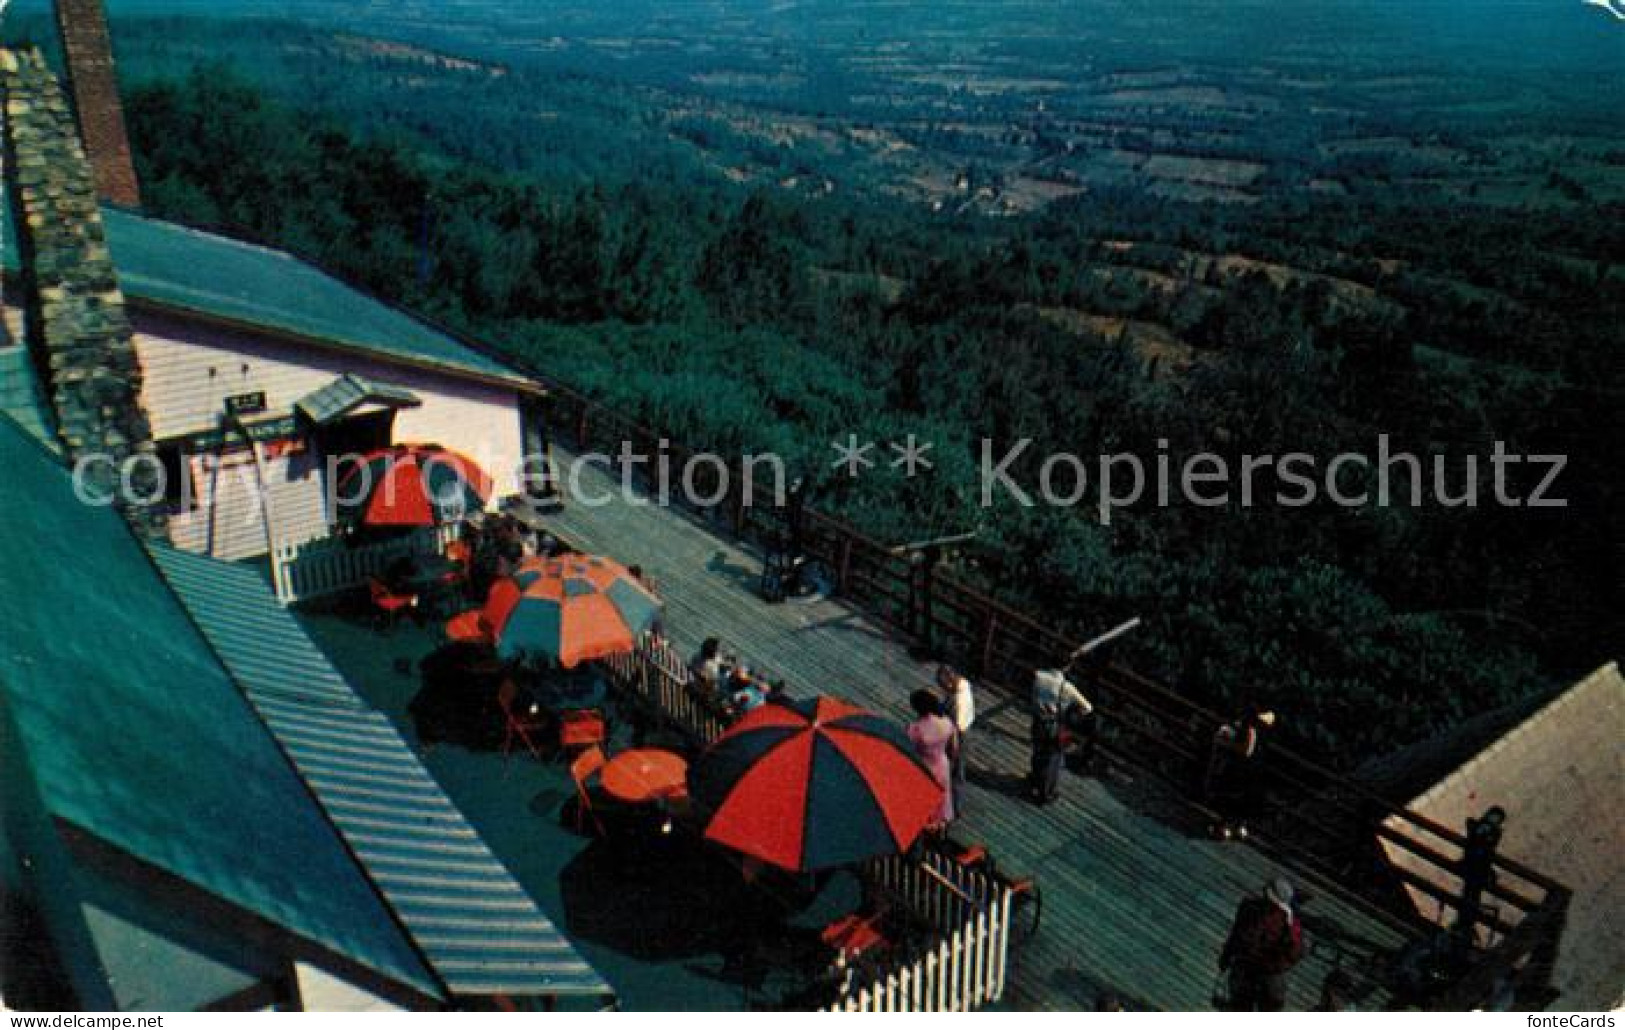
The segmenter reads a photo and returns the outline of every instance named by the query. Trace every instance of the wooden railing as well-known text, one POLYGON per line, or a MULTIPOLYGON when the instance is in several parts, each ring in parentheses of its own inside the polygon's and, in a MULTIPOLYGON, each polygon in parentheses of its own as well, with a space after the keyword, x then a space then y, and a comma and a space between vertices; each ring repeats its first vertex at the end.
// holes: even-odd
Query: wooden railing
POLYGON ((907 917, 927 928, 927 943, 913 948, 901 948, 879 961, 851 967, 841 955, 837 963, 845 972, 838 997, 825 1011, 901 1012, 968 1011, 998 1002, 1003 996, 1008 968, 1012 895, 1009 888, 977 871, 966 869, 934 852, 925 851, 916 856, 897 856, 871 862, 859 872, 868 890, 888 904, 906 910, 907 917))
MULTIPOLYGON (((965 1011, 996 1002, 1003 995, 1008 966, 1011 889, 977 870, 967 869, 932 851, 921 851, 918 855, 890 857, 869 862, 860 871, 867 895, 904 912, 908 923, 925 929, 927 944, 899 951, 882 961, 849 964, 845 955, 838 956, 839 995, 828 1011, 965 1011)), ((691 687, 691 674, 666 641, 647 636, 633 653, 605 658, 602 663, 621 695, 700 747, 718 738, 726 727, 726 716, 691 687)))
POLYGON ((364 584, 369 577, 382 573, 393 562, 404 556, 442 554, 459 531, 453 524, 424 529, 402 537, 377 543, 354 545, 339 537, 320 537, 299 543, 280 543, 272 549, 270 557, 274 590, 281 604, 287 605, 353 589, 364 584))
POLYGON ((714 702, 693 688, 689 671, 675 650, 663 639, 646 636, 635 652, 603 659, 603 664, 623 696, 688 739, 691 744, 701 747, 720 736, 726 725, 725 715, 714 702))
MULTIPOLYGON (((1459 911, 1459 867, 1466 839, 1461 832, 1416 814, 1282 747, 1269 746, 1258 763, 1269 803, 1259 825, 1259 844, 1332 890, 1352 896, 1401 933, 1417 938, 1436 929, 1409 900, 1405 887, 1437 898, 1440 911, 1459 911), (1428 870, 1385 860, 1378 839, 1416 857, 1428 870)), ((1034 670, 1063 662, 1078 642, 945 573, 931 571, 841 520, 808 510, 802 527, 805 553, 829 566, 840 598, 908 640, 920 643, 975 676, 980 684, 1016 699, 1024 698, 1034 670)), ((1126 668, 1105 664, 1085 671, 1085 688, 1101 712, 1107 750, 1158 777, 1200 809, 1197 788, 1221 716, 1126 668)), ((1475 942, 1477 964, 1461 986, 1517 979, 1538 993, 1550 963, 1529 958, 1550 953, 1563 926, 1568 890, 1532 869, 1503 857, 1495 862, 1494 904, 1482 906, 1464 937, 1475 942)), ((550 383, 549 417, 555 437, 579 449, 643 457, 634 470, 652 470, 661 455, 680 468, 693 452, 559 384, 550 383)), ((720 503, 700 508, 678 490, 670 498, 695 516, 748 542, 772 542, 784 532, 781 514, 764 496, 744 497, 742 463, 735 464, 720 503)), ((660 665, 652 687, 679 724, 708 733, 704 715, 686 708, 677 684, 686 685, 686 673, 660 665)), ((696 496, 709 495, 706 483, 695 483, 696 496)))

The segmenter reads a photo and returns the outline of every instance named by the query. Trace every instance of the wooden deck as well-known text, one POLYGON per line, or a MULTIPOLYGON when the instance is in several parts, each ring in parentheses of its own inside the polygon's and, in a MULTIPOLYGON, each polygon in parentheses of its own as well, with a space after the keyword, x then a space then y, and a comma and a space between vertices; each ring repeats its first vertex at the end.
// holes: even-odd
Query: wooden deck
MULTIPOLYGON (((970 751, 972 786, 955 838, 984 841, 1007 870, 1037 875, 1043 894, 1043 929, 1014 958, 1013 987, 1005 1003, 1019 1009, 1092 1009, 1109 993, 1131 1009, 1196 1010, 1211 1008, 1220 946, 1238 900, 1281 871, 1314 896, 1303 908, 1310 955, 1291 977, 1289 1008, 1311 1008, 1328 969, 1341 962, 1368 994, 1361 1007, 1381 1006, 1386 993, 1365 979, 1402 940, 1398 932, 1325 884, 1308 884, 1252 846, 1207 840, 1186 807, 1165 788, 1119 763, 1088 779, 1067 775, 1061 800, 1041 809, 1019 797, 1028 755, 1025 709, 1018 701, 982 693, 970 751)), ((544 520, 571 544, 645 568, 668 602, 668 632, 685 652, 712 634, 754 668, 788 680, 793 694, 833 693, 905 721, 909 691, 929 683, 932 667, 911 659, 904 648, 854 611, 834 602, 764 604, 755 593, 760 558, 676 511, 618 501, 601 507, 573 503, 544 520)), ((609 477, 588 472, 581 485, 592 497, 612 492, 609 477)))

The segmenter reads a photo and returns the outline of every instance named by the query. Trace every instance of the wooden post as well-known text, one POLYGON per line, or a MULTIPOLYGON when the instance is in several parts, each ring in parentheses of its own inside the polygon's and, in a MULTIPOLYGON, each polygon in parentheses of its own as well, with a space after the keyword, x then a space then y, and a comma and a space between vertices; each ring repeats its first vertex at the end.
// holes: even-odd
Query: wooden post
POLYGON ((746 462, 742 456, 738 462, 738 473, 733 482, 729 484, 733 510, 732 515, 733 531, 736 538, 744 540, 747 512, 745 486, 746 462))
POLYGON ((986 619, 982 644, 978 658, 977 674, 986 676, 992 668, 994 647, 999 626, 997 611, 990 606, 986 610, 986 619))

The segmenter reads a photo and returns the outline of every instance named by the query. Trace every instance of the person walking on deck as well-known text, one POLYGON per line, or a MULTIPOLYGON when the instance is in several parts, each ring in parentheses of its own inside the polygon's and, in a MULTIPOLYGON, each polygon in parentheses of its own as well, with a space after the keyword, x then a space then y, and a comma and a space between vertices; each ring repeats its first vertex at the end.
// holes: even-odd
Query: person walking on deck
POLYGON ((1240 903, 1219 959, 1220 970, 1228 973, 1229 990, 1228 1009, 1235 1011, 1280 1011, 1286 1002, 1286 975, 1303 958, 1302 926, 1293 906, 1295 892, 1290 882, 1278 876, 1266 885, 1261 896, 1248 897, 1240 903))
POLYGON ((932 691, 920 689, 910 695, 910 704, 917 717, 907 728, 907 734, 921 760, 943 792, 942 800, 928 825, 929 829, 939 831, 947 827, 956 816, 952 779, 952 766, 957 734, 952 721, 944 715, 940 701, 932 691))
POLYGON ((963 816, 968 757, 968 732, 975 721, 976 713, 972 685, 968 679, 947 665, 939 665, 935 679, 942 694, 942 702, 945 714, 954 725, 956 733, 956 744, 953 763, 953 787, 956 815, 963 816))

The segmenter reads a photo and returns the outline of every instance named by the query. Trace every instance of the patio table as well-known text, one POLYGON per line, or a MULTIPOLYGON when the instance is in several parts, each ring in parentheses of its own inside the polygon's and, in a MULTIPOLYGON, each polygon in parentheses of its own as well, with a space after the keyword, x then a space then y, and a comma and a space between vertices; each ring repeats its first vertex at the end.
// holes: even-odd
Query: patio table
POLYGON ((610 759, 601 772, 601 785, 605 793, 619 801, 630 804, 645 804, 674 797, 685 790, 688 763, 681 755, 663 749, 641 748, 624 751, 610 759))

